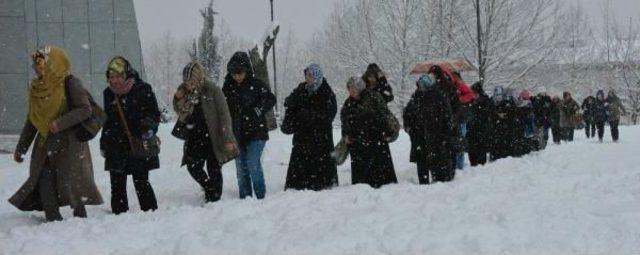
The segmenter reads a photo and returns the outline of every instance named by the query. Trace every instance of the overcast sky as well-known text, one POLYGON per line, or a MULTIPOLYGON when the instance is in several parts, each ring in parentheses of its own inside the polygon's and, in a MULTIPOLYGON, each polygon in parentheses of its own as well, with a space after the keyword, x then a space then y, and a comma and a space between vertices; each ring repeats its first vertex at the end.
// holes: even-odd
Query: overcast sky
MULTIPOLYGON (((142 43, 146 45, 158 39, 168 31, 178 38, 192 38, 198 35, 202 25, 202 19, 197 11, 207 5, 208 0, 134 0, 142 43)), ((224 19, 235 35, 239 35, 250 41, 257 41, 261 39, 270 22, 269 0, 215 0, 214 9, 220 13, 218 17, 224 19)), ((314 31, 322 26, 333 7, 337 2, 346 0, 274 0, 276 20, 282 25, 282 31, 294 30, 302 39, 309 39, 314 31)), ((626 20, 632 16, 636 19, 640 19, 640 0, 611 0, 613 10, 619 19, 626 20)), ((583 3, 594 21, 602 16, 600 11, 605 0, 577 0, 583 3)))

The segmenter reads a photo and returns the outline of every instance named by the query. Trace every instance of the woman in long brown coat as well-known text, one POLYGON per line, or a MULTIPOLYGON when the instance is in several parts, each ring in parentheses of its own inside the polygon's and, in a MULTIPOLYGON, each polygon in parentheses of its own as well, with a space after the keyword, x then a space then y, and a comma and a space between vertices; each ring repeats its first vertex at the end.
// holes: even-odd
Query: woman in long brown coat
POLYGON ((180 139, 185 140, 182 165, 186 165, 190 174, 201 186, 205 192, 205 202, 217 202, 221 197, 223 181, 221 171, 222 165, 236 158, 239 154, 238 147, 233 132, 229 110, 222 90, 209 81, 203 67, 197 62, 191 62, 183 69, 183 83, 179 86, 173 101, 174 109, 179 116, 179 120, 172 134, 180 139), (205 162, 207 166, 207 172, 204 171, 205 162))
POLYGON ((94 181, 92 162, 88 143, 77 140, 73 127, 91 116, 92 110, 87 91, 83 88, 80 80, 70 75, 71 65, 66 53, 63 49, 55 47, 47 47, 32 54, 33 67, 38 77, 31 81, 29 92, 29 112, 14 155, 15 162, 20 163, 33 142, 29 177, 19 190, 8 201, 22 211, 44 210, 47 221, 54 221, 63 220, 58 208, 69 205, 73 208, 75 217, 86 217, 85 205, 96 205, 104 203, 94 181))

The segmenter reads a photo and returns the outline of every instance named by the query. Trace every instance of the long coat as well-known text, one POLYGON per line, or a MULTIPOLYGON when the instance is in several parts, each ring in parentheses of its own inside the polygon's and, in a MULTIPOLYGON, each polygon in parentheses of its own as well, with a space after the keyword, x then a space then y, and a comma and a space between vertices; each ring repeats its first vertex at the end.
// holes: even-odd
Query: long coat
POLYGON ((626 112, 625 108, 620 100, 617 96, 608 96, 606 100, 607 110, 609 118, 609 121, 619 121, 622 114, 626 112))
POLYGON ((367 89, 362 92, 359 99, 349 98, 345 101, 344 105, 341 111, 342 135, 353 139, 353 143, 348 146, 351 158, 352 166, 352 184, 365 183, 375 188, 386 184, 397 183, 397 179, 394 168, 388 142, 385 141, 384 134, 386 130, 385 120, 383 111, 389 111, 382 97, 378 92, 367 89))
MULTIPOLYGON (((212 150, 215 155, 218 162, 221 165, 234 159, 239 155, 238 151, 227 151, 225 148, 225 143, 232 143, 237 147, 236 140, 233 133, 231 117, 230 116, 227 103, 222 90, 211 83, 207 81, 201 88, 200 95, 200 102, 205 121, 207 125, 208 137, 211 142, 212 150)), ((173 102, 174 111, 179 112, 186 102, 186 96, 179 100, 174 97, 173 102)), ((184 154, 182 162, 183 166, 187 161, 188 153, 185 145, 184 154)), ((185 90, 182 84, 178 90, 185 90)))
POLYGON ((33 142, 30 166, 30 174, 28 179, 21 187, 8 201, 22 211, 42 210, 42 203, 37 191, 37 184, 44 166, 55 169, 56 175, 57 203, 60 207, 70 205, 74 207, 81 205, 98 205, 104 202, 94 181, 92 160, 89 145, 85 142, 81 142, 76 138, 74 126, 91 116, 91 108, 88 92, 83 88, 80 80, 72 76, 66 79, 67 96, 67 111, 55 121, 61 131, 54 135, 50 135, 44 144, 40 145, 40 136, 27 116, 16 150, 20 153, 25 154, 33 142))
POLYGON ((331 88, 325 80, 316 92, 308 92, 305 83, 300 84, 285 101, 286 112, 281 129, 284 134, 293 134, 293 146, 286 179, 285 189, 305 189, 318 190, 325 189, 337 184, 337 168, 335 159, 332 155, 334 149, 332 124, 337 112, 336 98, 331 88))
POLYGON ((493 103, 489 97, 484 94, 480 94, 468 108, 470 117, 467 126, 468 133, 467 131, 466 137, 468 144, 468 151, 471 153, 487 153, 489 150, 491 138, 490 119, 493 109, 493 103))
POLYGON ((159 158, 156 156, 143 159, 132 158, 128 156, 131 149, 129 143, 127 135, 116 105, 116 100, 120 101, 126 120, 132 136, 140 138, 149 131, 157 134, 160 117, 160 113, 155 95, 151 86, 140 79, 136 75, 134 84, 128 94, 120 96, 116 99, 116 95, 108 88, 103 91, 105 111, 107 115, 107 120, 104 125, 100 142, 100 147, 105 157, 105 171, 115 171, 130 174, 134 171, 147 171, 159 168, 159 158))
POLYGON ((561 104, 560 105, 560 127, 563 128, 575 128, 576 124, 576 115, 578 111, 580 108, 578 104, 575 100, 571 99, 567 100, 563 100, 561 104))
POLYGON ((512 99, 505 99, 496 103, 492 114, 490 123, 491 127, 491 141, 490 154, 492 160, 509 157, 514 155, 514 151, 516 148, 516 144, 519 131, 518 126, 518 120, 517 107, 515 103, 512 99))

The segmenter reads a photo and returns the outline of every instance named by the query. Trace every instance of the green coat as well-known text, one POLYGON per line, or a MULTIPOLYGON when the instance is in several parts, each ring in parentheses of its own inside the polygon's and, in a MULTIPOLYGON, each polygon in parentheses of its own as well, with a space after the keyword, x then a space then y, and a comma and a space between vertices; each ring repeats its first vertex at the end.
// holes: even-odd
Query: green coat
POLYGON ((16 193, 8 201, 22 211, 42 210, 42 203, 37 194, 37 184, 42 170, 45 166, 55 169, 58 198, 57 204, 61 207, 69 205, 74 208, 78 205, 98 205, 104 202, 94 181, 92 159, 88 143, 78 141, 72 127, 90 117, 92 109, 89 100, 89 95, 78 78, 70 78, 67 83, 69 99, 66 113, 55 121, 61 131, 54 135, 50 135, 44 144, 40 144, 40 136, 28 117, 28 115, 15 151, 25 155, 33 143, 30 166, 30 173, 29 177, 16 193))
MULTIPOLYGON (((234 159, 240 154, 237 150, 232 152, 226 151, 224 144, 230 142, 234 144, 238 148, 237 143, 233 134, 232 123, 225 97, 221 89, 210 82, 207 81, 202 88, 200 95, 200 100, 206 123, 208 128, 209 136, 216 158, 221 165, 234 159)), ((174 97, 173 103, 174 109, 178 114, 186 103, 186 96, 179 100, 174 97)), ((183 164, 185 163, 185 159, 183 155, 183 164)), ((184 89, 181 84, 180 89, 184 89)))

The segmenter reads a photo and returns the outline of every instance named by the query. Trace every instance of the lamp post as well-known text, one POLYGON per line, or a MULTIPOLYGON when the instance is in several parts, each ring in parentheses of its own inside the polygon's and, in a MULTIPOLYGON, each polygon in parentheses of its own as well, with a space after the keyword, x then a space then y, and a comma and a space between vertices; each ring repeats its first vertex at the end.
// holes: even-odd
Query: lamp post
MULTIPOLYGON (((278 113, 278 105, 277 100, 278 96, 277 81, 277 77, 276 58, 276 49, 275 38, 272 46, 273 50, 273 55, 272 53, 273 59, 273 78, 274 90, 274 94, 276 97, 276 99, 275 112, 278 113)), ((271 19, 273 25, 274 19, 274 15, 273 0, 270 0, 271 14, 271 19)))

